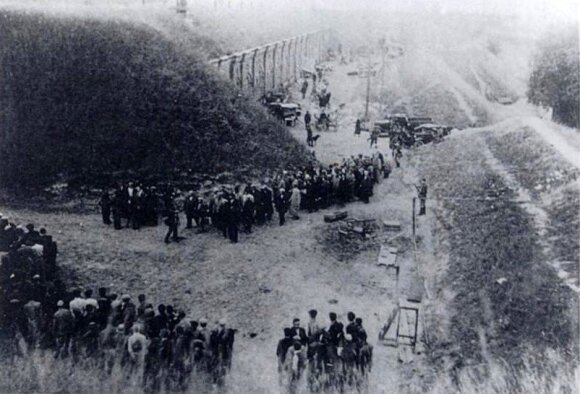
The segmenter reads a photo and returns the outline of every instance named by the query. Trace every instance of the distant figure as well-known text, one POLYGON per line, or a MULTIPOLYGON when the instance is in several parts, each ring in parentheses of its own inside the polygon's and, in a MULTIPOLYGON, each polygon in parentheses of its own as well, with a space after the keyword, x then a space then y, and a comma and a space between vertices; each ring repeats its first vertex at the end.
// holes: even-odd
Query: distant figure
POLYGON ((305 78, 304 80, 301 87, 302 98, 303 100, 305 99, 308 88, 308 82, 305 78))
POLYGON ((403 155, 402 156, 401 148, 399 147, 397 147, 394 156, 394 160, 396 164, 396 167, 399 168, 400 166, 400 159, 401 159, 403 155))
POLYGON ((311 123, 312 116, 311 115, 309 111, 307 110, 304 116, 304 124, 308 127, 311 123))
POLYGON ((370 142, 370 148, 374 147, 372 146, 378 147, 378 143, 379 131, 376 127, 373 129, 369 138, 370 142))
POLYGON ((361 120, 359 119, 357 119, 355 124, 355 128, 354 135, 359 136, 360 136, 362 127, 361 126, 361 120))
POLYGON ((417 184, 416 187, 418 193, 418 197, 420 201, 420 210, 419 215, 425 215, 426 213, 426 209, 427 187, 426 180, 427 179, 423 178, 418 186, 417 184))
POLYGON ((175 242, 179 242, 178 234, 179 218, 179 213, 175 205, 175 201, 171 200, 167 212, 167 216, 165 220, 165 223, 168 228, 164 241, 166 243, 171 243, 170 238, 175 242))
POLYGON ((110 198, 109 193, 107 191, 103 192, 103 193, 99 202, 99 206, 101 207, 102 220, 104 224, 109 225, 111 224, 111 208, 112 202, 110 198))

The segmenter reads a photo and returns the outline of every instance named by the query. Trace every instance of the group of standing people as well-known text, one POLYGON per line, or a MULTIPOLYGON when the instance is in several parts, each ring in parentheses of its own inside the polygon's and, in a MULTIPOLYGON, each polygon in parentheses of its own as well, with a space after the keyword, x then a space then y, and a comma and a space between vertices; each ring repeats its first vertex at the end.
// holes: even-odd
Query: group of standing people
POLYGON ((318 311, 313 309, 308 312, 309 318, 306 328, 302 327, 300 318, 293 319, 292 326, 283 329, 284 336, 278 343, 276 351, 280 383, 289 393, 297 392, 306 375, 307 386, 311 392, 318 392, 330 390, 334 392, 342 392, 346 390, 359 390, 365 385, 367 375, 372 367, 372 347, 367 341, 367 333, 363 326, 363 320, 352 312, 347 313, 347 322, 346 326, 339 321, 336 313, 330 311, 328 326, 324 326, 317 321, 318 311))
POLYGON ((5 352, 13 357, 21 357, 36 351, 44 351, 50 349, 58 360, 68 359, 71 363, 99 369, 107 375, 119 370, 123 376, 142 383, 143 387, 149 391, 169 390, 186 390, 192 379, 199 379, 208 384, 223 385, 225 377, 231 366, 235 331, 228 327, 224 319, 217 321, 214 327, 209 326, 206 318, 194 320, 187 317, 186 313, 169 305, 159 304, 156 310, 142 293, 135 304, 129 295, 108 294, 107 288, 99 288, 97 296, 93 296, 92 289, 81 290, 77 289, 59 295, 63 297, 53 305, 38 293, 33 294, 24 306, 11 303, 9 328, 10 336, 5 338, 5 352))
MULTIPOLYGON (((185 213, 185 229, 196 228, 198 232, 206 232, 213 228, 234 243, 239 242, 239 232, 251 233, 255 225, 262 225, 272 220, 277 213, 279 225, 284 225, 288 216, 296 220, 300 218, 300 212, 312 212, 330 207, 334 204, 344 204, 357 200, 368 203, 373 194, 375 185, 389 176, 392 166, 379 151, 370 156, 357 155, 327 166, 321 165, 312 165, 295 170, 286 170, 277 172, 260 182, 234 185, 219 185, 209 189, 192 190, 184 194, 171 187, 159 188, 153 187, 143 188, 131 182, 116 189, 111 204, 107 192, 103 193, 100 203, 104 224, 110 224, 110 212, 126 212, 122 217, 126 219, 126 227, 139 228, 144 222, 155 226, 161 217, 168 230, 164 239, 165 243, 178 242, 182 239, 178 235, 181 222, 180 217, 185 213), (145 205, 138 201, 149 201, 145 205)), ((122 228, 119 213, 114 213, 115 228, 122 228)))
POLYGON ((122 229, 123 227, 132 228, 136 230, 144 226, 157 226, 159 217, 158 211, 160 203, 158 192, 156 186, 146 186, 140 182, 130 181, 117 187, 112 194, 107 190, 104 191, 99 201, 103 223, 109 225, 113 224, 114 228, 118 230, 122 229))

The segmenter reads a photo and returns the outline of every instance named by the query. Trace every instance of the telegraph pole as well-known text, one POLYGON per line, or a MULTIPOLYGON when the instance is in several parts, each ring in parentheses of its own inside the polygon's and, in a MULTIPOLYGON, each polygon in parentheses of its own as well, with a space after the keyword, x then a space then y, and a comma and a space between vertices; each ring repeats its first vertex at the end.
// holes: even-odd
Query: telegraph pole
POLYGON ((383 116, 384 106, 384 88, 385 66, 385 58, 386 52, 389 48, 385 46, 386 42, 385 38, 381 38, 379 41, 379 45, 381 53, 382 63, 381 70, 381 74, 380 79, 381 77, 380 90, 380 103, 379 109, 380 107, 380 112, 379 116, 383 116))
POLYGON ((367 84, 366 93, 365 114, 365 120, 369 121, 368 120, 369 106, 370 96, 370 92, 371 72, 371 55, 369 52, 368 56, 367 73, 367 84))

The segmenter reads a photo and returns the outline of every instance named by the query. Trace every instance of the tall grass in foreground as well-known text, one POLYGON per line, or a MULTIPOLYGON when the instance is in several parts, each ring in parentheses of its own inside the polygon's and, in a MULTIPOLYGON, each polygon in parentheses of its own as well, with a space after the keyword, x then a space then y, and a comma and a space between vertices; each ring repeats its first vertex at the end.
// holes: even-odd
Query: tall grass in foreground
MULTIPOLYGON (((566 363, 561 355, 551 350, 542 355, 535 355, 530 351, 527 359, 522 362, 524 366, 517 369, 506 362, 491 360, 477 366, 466 367, 456 372, 443 372, 437 375, 432 385, 419 391, 412 388, 420 386, 399 376, 397 388, 383 384, 392 380, 376 368, 371 374, 368 387, 359 392, 372 393, 399 393, 426 392, 435 394, 476 393, 502 394, 507 393, 544 394, 568 394, 577 393, 580 388, 580 369, 566 363)), ((142 373, 138 372, 129 378, 126 371, 116 367, 109 376, 97 366, 81 361, 74 365, 70 358, 65 360, 55 360, 51 352, 36 352, 24 357, 20 357, 11 361, 5 358, 0 361, 0 393, 143 393, 142 373)), ((235 364, 224 388, 213 386, 204 375, 193 375, 186 393, 279 393, 284 392, 278 384, 277 376, 265 375, 262 365, 266 360, 256 360, 256 363, 247 363, 235 364)), ((298 388, 297 394, 310 393, 304 381, 298 388)), ((159 392, 164 393, 171 391, 163 387, 159 392)))
POLYGON ((522 362, 523 367, 517 368, 502 360, 491 360, 481 365, 464 368, 451 375, 447 374, 438 376, 430 392, 435 393, 488 393, 492 394, 509 393, 560 394, 577 393, 580 389, 580 367, 568 364, 561 355, 551 350, 542 355, 534 355, 530 353, 529 357, 522 362))

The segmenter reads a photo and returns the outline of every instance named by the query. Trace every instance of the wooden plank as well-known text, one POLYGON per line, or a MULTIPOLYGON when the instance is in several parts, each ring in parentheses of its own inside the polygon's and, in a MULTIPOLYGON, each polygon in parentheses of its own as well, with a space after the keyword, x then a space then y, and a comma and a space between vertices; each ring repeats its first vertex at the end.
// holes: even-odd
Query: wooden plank
POLYGON ((394 267, 398 267, 397 258, 397 254, 392 252, 393 249, 396 250, 396 248, 390 248, 382 244, 379 254, 377 265, 379 266, 394 267))
POLYGON ((398 221, 389 221, 385 220, 384 222, 383 220, 383 226, 384 230, 391 231, 401 231, 401 223, 398 221))
POLYGON ((327 222, 332 222, 340 220, 347 218, 349 212, 345 211, 337 211, 330 214, 327 214, 323 215, 324 221, 327 222))
POLYGON ((378 266, 393 267, 397 267, 396 260, 396 255, 392 254, 387 255, 389 256, 384 256, 380 255, 377 264, 378 266))

